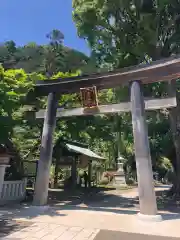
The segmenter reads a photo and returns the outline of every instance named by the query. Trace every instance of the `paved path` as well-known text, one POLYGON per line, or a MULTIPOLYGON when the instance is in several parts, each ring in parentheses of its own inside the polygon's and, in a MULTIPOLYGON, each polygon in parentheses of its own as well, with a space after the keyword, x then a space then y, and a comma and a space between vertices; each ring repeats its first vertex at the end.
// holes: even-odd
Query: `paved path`
POLYGON ((18 240, 22 239, 29 240, 40 240, 38 239, 45 240, 93 240, 98 232, 100 230, 96 229, 85 228, 73 226, 71 227, 53 223, 44 223, 38 222, 20 231, 11 234, 7 237, 4 237, 3 240, 18 240))
MULTIPOLYGON (((178 214, 167 212, 162 212, 163 221, 159 222, 144 222, 139 220, 137 216, 138 209, 135 207, 130 207, 123 204, 118 207, 117 201, 121 201, 117 196, 113 196, 106 199, 101 203, 102 207, 101 207, 95 203, 89 206, 86 206, 82 204, 74 206, 59 206, 47 208, 43 208, 29 207, 14 211, 13 214, 15 219, 19 221, 28 221, 32 223, 32 225, 26 228, 14 233, 3 239, 16 240, 20 239, 31 240, 37 240, 41 239, 44 240, 48 239, 67 240, 93 240, 100 230, 100 229, 127 232, 148 234, 152 235, 169 236, 180 237, 180 233, 179 229, 180 223, 180 215, 178 214), (108 200, 108 207, 106 207, 106 203, 108 200)), ((135 199, 137 196, 137 189, 120 195, 120 197, 127 203, 131 199, 135 199)))

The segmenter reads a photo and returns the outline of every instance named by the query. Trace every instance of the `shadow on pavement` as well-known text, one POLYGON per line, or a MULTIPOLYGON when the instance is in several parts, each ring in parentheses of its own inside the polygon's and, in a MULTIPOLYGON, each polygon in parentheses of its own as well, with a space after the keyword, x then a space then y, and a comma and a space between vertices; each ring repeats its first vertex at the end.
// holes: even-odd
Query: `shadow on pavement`
POLYGON ((5 218, 0 220, 0 239, 4 237, 7 237, 8 235, 17 231, 19 231, 23 229, 32 225, 33 223, 25 221, 16 221, 11 219, 11 217, 8 218, 7 215, 5 218))
MULTIPOLYGON (((102 188, 97 188, 95 187, 90 189, 79 189, 68 191, 69 190, 63 191, 58 189, 49 191, 49 197, 48 204, 50 207, 49 209, 48 206, 42 207, 35 207, 31 206, 31 201, 22 203, 21 207, 12 210, 12 213, 8 215, 13 219, 15 217, 19 219, 23 218, 30 220, 39 216, 45 215, 50 217, 57 216, 66 216, 67 212, 63 215, 63 210, 93 211, 121 214, 127 214, 134 215, 138 213, 139 207, 139 201, 138 197, 127 197, 123 195, 124 193, 133 190, 120 191, 116 191, 113 187, 112 189, 102 188), (60 214, 60 210, 62 210, 60 214)), ((158 205, 158 209, 166 212, 162 214, 163 220, 180 219, 180 210, 179 205, 175 202, 168 198, 164 197, 167 190, 160 190, 156 192, 158 205)), ((0 210, 1 213, 1 207, 0 210)))
MULTIPOLYGON (((86 190, 82 191, 73 191, 75 192, 67 191, 66 192, 60 191, 50 191, 49 194, 49 205, 54 206, 58 205, 62 206, 74 206, 85 205, 88 207, 92 207, 115 208, 127 208, 134 211, 135 210, 139 209, 139 197, 127 197, 123 195, 125 192, 132 191, 132 188, 131 190, 121 191, 117 191, 113 189, 92 188, 90 191, 86 190)), ((162 190, 158 187, 160 190, 156 191, 158 210, 162 211, 166 211, 180 214, 180 200, 178 199, 173 199, 167 196, 168 187, 162 190)))

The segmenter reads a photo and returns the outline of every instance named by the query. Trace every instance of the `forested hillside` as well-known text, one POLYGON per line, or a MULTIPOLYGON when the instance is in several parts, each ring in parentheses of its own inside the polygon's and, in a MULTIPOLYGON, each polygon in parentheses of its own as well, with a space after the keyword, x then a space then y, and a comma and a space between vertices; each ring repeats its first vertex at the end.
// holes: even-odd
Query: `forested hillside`
POLYGON ((6 43, 1 43, 0 48, 0 62, 5 69, 24 69, 27 73, 34 72, 45 74, 51 69, 52 73, 50 74, 55 74, 60 71, 63 72, 72 72, 77 70, 81 70, 82 72, 87 73, 95 70, 95 63, 92 62, 90 58, 83 53, 79 51, 64 46, 63 41, 64 37, 62 33, 58 30, 54 30, 47 35, 48 41, 49 39, 49 44, 45 45, 38 45, 34 42, 31 42, 26 45, 22 46, 16 46, 16 44, 13 40, 5 42, 6 43))

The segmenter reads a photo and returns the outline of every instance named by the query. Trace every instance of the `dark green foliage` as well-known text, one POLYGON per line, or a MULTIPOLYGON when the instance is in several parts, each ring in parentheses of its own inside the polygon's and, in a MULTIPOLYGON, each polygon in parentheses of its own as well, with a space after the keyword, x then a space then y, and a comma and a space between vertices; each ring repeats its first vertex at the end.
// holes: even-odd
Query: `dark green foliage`
POLYGON ((5 69, 18 69, 22 68, 28 73, 35 72, 50 76, 59 72, 73 72, 77 70, 81 70, 86 73, 90 67, 91 70, 93 65, 90 61, 89 57, 82 53, 76 50, 68 48, 63 45, 63 40, 64 38, 61 32, 57 30, 54 30, 47 35, 50 44, 46 45, 37 45, 36 43, 32 42, 22 47, 17 46, 13 41, 4 42, 6 43, 0 45, 0 62, 5 69))

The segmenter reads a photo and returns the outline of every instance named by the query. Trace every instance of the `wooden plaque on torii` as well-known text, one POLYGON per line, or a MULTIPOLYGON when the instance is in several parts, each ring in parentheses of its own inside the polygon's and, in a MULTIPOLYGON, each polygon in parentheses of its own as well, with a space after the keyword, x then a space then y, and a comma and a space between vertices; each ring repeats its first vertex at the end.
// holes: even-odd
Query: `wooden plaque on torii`
POLYGON ((98 105, 98 101, 97 92, 96 86, 91 87, 85 88, 80 88, 81 99, 82 103, 82 107, 84 108, 84 112, 95 112, 99 111, 98 105))

